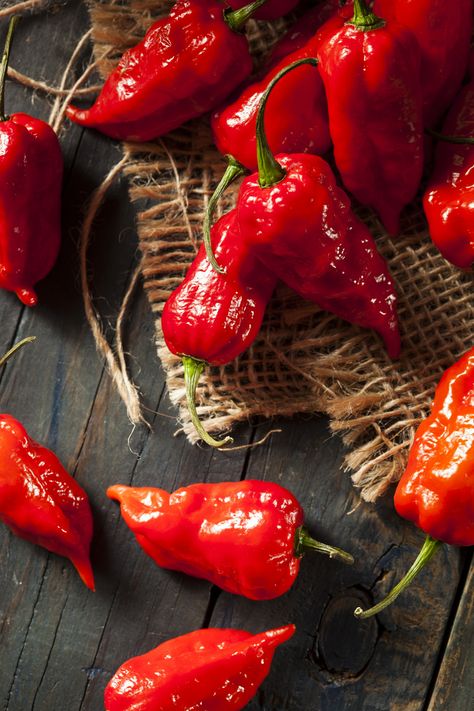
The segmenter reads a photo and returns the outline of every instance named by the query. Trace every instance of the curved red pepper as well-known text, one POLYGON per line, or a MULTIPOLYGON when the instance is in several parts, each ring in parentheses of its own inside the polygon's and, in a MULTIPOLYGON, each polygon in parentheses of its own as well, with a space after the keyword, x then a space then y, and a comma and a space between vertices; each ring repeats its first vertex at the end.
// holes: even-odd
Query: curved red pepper
POLYGON ((172 293, 165 305, 161 322, 164 339, 171 352, 183 357, 188 396, 188 404, 196 428, 203 439, 213 446, 224 444, 230 439, 217 442, 204 431, 195 412, 194 393, 197 382, 205 364, 220 365, 232 361, 252 344, 260 328, 265 309, 276 284, 276 277, 263 267, 243 243, 237 230, 234 210, 220 219, 212 228, 212 244, 221 264, 225 266, 226 274, 219 274, 212 267, 207 258, 204 245, 199 251, 180 286, 172 293))
POLYGON ((406 575, 380 603, 366 611, 356 609, 356 616, 364 618, 378 613, 390 604, 403 591, 439 548, 441 541, 451 545, 474 546, 474 518, 473 513, 474 491, 474 348, 471 348, 453 365, 445 371, 437 387, 431 413, 420 425, 416 433, 405 471, 396 489, 394 502, 397 512, 428 534, 419 555, 406 575))
POLYGON ((254 635, 241 630, 223 629, 201 629, 164 642, 146 654, 130 659, 119 668, 105 690, 105 711, 165 711, 175 709, 182 711, 223 711, 227 709, 241 710, 251 700, 268 674, 276 647, 291 638, 295 631, 294 624, 254 635))
MULTIPOLYGON (((291 12, 298 4, 300 0, 267 0, 266 3, 252 16, 258 20, 275 20, 291 12)), ((235 10, 243 7, 247 4, 247 0, 225 0, 225 4, 235 10)))
MULTIPOLYGON (((323 155, 331 145, 324 87, 318 72, 304 64, 284 78, 274 90, 268 101, 268 111, 265 128, 271 151, 292 153, 307 152, 323 155), (293 112, 288 108, 297 107, 293 112)), ((269 83, 282 69, 300 59, 315 56, 322 41, 342 26, 344 21, 349 15, 346 8, 335 13, 337 2, 325 2, 319 9, 318 19, 312 18, 313 25, 309 41, 300 43, 298 38, 293 52, 277 61, 273 61, 270 69, 262 78, 246 87, 236 100, 213 114, 211 122, 215 144, 223 155, 230 154, 243 165, 253 170, 257 167, 256 138, 256 120, 260 101, 269 83), (318 26, 320 30, 311 36, 318 26)))
POLYGON ((6 523, 16 535, 70 559, 86 586, 94 590, 93 574, 89 558, 89 549, 92 536, 92 516, 87 495, 79 485, 66 471, 54 453, 31 439, 22 424, 10 415, 2 414, 0 418, 0 519, 6 523))
POLYGON ((254 480, 231 482, 194 484, 170 494, 158 488, 134 488, 121 485, 112 486, 107 491, 108 496, 120 502, 122 516, 144 550, 159 566, 208 580, 225 590, 256 600, 266 600, 280 596, 289 590, 298 575, 301 557, 306 550, 313 549, 352 564, 353 557, 341 550, 313 540, 303 527, 304 512, 294 496, 286 489, 274 483, 254 480))
MULTIPOLYGON (((328 164, 316 156, 302 154, 273 156, 268 146, 263 128, 266 102, 274 86, 285 74, 297 67, 297 62, 281 71, 269 84, 261 100, 257 120, 257 148, 259 171, 246 178, 241 185, 236 208, 240 232, 250 251, 256 255, 266 267, 303 297, 315 302, 323 308, 355 324, 376 330, 383 338, 390 356, 397 357, 401 348, 396 311, 396 294, 393 282, 383 259, 378 253, 374 242, 366 226, 352 213, 348 197, 336 184, 335 178, 328 164)), ((317 60, 307 59, 298 61, 315 64, 317 60)))
POLYGON ((54 131, 47 123, 23 113, 6 116, 4 110, 5 79, 12 38, 17 18, 13 18, 10 23, 0 71, 0 288, 15 292, 19 299, 27 306, 34 306, 38 301, 33 286, 48 274, 54 265, 59 251, 61 236, 61 225, 60 220, 63 161, 59 141, 54 131))
POLYGON ((94 128, 114 138, 135 141, 144 141, 156 138, 178 127, 190 119, 201 115, 217 107, 252 71, 252 62, 246 37, 238 30, 265 0, 257 0, 239 10, 225 13, 220 0, 178 0, 171 10, 168 17, 153 24, 142 41, 123 55, 116 69, 110 75, 91 109, 83 110, 70 105, 67 111, 68 118, 81 125, 94 128))
POLYGON ((336 163, 345 186, 360 202, 376 210, 389 233, 398 234, 400 212, 415 196, 420 182, 423 165, 423 136, 422 105, 419 74, 420 52, 417 42, 411 31, 395 23, 379 20, 368 9, 364 0, 355 0, 353 19, 323 44, 319 49, 320 71, 326 91, 329 114, 329 123, 336 163))
POLYGON ((473 0, 457 0, 451 3, 444 0, 375 0, 374 11, 386 19, 397 22, 411 30, 415 36, 421 49, 421 87, 424 104, 424 119, 426 125, 434 125, 449 106, 460 86, 466 70, 473 27, 473 0))
MULTIPOLYGON (((445 258, 458 267, 466 269, 470 268, 474 262, 474 145, 466 143, 455 143, 440 141, 437 146, 435 168, 429 180, 423 200, 423 206, 428 222, 431 238, 445 258)), ((452 106, 441 131, 449 137, 459 136, 461 141, 466 138, 474 139, 474 78, 461 92, 452 106)))

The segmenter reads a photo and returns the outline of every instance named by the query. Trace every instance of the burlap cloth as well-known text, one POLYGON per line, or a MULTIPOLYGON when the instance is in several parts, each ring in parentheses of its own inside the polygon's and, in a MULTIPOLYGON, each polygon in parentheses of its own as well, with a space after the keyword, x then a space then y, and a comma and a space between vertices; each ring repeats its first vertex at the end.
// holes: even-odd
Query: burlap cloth
MULTIPOLYGON (((392 242, 371 215, 364 215, 397 283, 403 347, 401 360, 391 363, 378 337, 319 310, 281 286, 269 306, 261 332, 253 347, 238 360, 222 368, 209 368, 198 390, 198 412, 207 430, 214 432, 230 430, 237 421, 260 416, 288 416, 298 413, 327 412, 333 432, 341 432, 348 449, 345 461, 364 499, 373 500, 400 476, 416 426, 428 413, 436 384, 442 372, 471 345, 474 319, 472 292, 472 273, 465 274, 447 264, 430 242, 420 205, 412 205, 404 214, 402 235, 392 242)), ((147 295, 156 319, 158 353, 165 369, 170 398, 178 407, 183 429, 191 440, 196 439, 185 405, 185 393, 181 363, 164 347, 160 325, 160 312, 170 292, 179 284, 200 242, 203 209, 225 166, 212 144, 207 118, 193 122, 161 140, 145 145, 126 145, 131 159, 125 170, 130 182, 130 198, 139 204, 137 227, 143 259, 142 270, 147 295)), ((95 56, 100 58, 108 48, 107 59, 100 62, 100 71, 105 77, 126 48, 136 43, 156 16, 169 6, 154 0, 124 0, 120 2, 92 0, 90 4, 95 56)), ((253 50, 258 59, 285 27, 281 21, 277 27, 253 23, 249 29, 253 50)), ((234 198, 231 194, 222 209, 227 209, 234 198)))

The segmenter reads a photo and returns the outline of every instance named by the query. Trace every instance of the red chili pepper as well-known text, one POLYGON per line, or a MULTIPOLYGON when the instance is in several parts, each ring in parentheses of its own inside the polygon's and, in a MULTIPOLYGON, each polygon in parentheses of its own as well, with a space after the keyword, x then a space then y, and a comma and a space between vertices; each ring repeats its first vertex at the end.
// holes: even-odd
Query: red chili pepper
MULTIPOLYGON (((280 72, 270 83, 261 100, 257 121, 257 150, 259 171, 243 181, 238 197, 237 214, 240 232, 249 249, 272 271, 299 294, 352 323, 375 330, 383 337, 390 357, 397 357, 401 348, 396 312, 396 295, 393 282, 383 259, 378 253, 367 227, 352 213, 348 197, 337 185, 330 167, 320 157, 302 154, 273 156, 268 146, 263 128, 266 101, 275 84, 289 71, 303 62, 316 64, 316 59, 305 59, 293 64, 280 72)), ((226 178, 225 174, 217 191, 221 191, 226 178)), ((208 250, 208 255, 213 265, 212 251, 208 250)))
MULTIPOLYGON (((259 103, 270 81, 284 68, 298 59, 316 56, 319 46, 327 36, 332 34, 343 25, 344 19, 350 16, 346 8, 336 11, 338 4, 335 0, 327 0, 321 5, 314 9, 311 21, 307 25, 311 30, 306 42, 296 40, 294 51, 278 61, 273 61, 270 69, 262 78, 246 87, 236 100, 213 114, 211 122, 215 144, 223 155, 230 154, 243 165, 253 170, 257 167, 256 138, 256 121, 259 103), (319 26, 319 31, 312 36, 319 26)), ((299 153, 304 152, 323 154, 329 149, 331 142, 329 132, 327 105, 323 84, 318 72, 310 67, 303 65, 289 75, 276 87, 269 100, 268 118, 265 127, 270 148, 275 152, 299 153), (298 107, 294 112, 288 107, 298 107)))
POLYGON ((423 133, 421 96, 419 70, 420 52, 417 42, 411 31, 391 22, 386 22, 372 14, 364 0, 354 0, 354 17, 319 48, 320 72, 326 91, 329 114, 329 124, 336 163, 345 186, 362 203, 375 209, 389 233, 398 233, 400 212, 415 196, 420 182, 423 164, 423 133))
MULTIPOLYGON (((276 285, 276 277, 263 267, 242 241, 236 227, 235 211, 231 211, 219 220, 212 228, 212 245, 220 261, 226 268, 226 274, 217 273, 207 259, 204 246, 200 249, 183 282, 171 295, 165 305, 161 321, 164 339, 171 352, 183 358, 189 410, 196 428, 202 439, 212 446, 220 446, 231 441, 229 437, 217 442, 204 430, 196 413, 195 388, 206 363, 219 366, 233 360, 251 345, 259 331, 266 306, 276 285)), ((237 166, 236 173, 242 172, 237 166)))
POLYGON ((5 81, 13 33, 19 18, 14 16, 10 22, 0 68, 0 184, 1 188, 0 221, 0 288, 15 292, 19 299, 27 306, 34 306, 38 300, 33 286, 48 274, 54 265, 59 251, 61 235, 60 215, 63 162, 60 145, 56 134, 47 123, 23 113, 17 113, 6 117, 4 106, 5 81))
POLYGON ((423 200, 423 206, 428 222, 431 238, 445 258, 458 267, 466 269, 470 268, 474 262, 474 89, 474 78, 462 90, 451 109, 443 126, 444 138, 437 145, 435 169, 429 181, 423 200), (470 143, 462 142, 470 138, 470 143))
POLYGON ((130 659, 119 668, 105 690, 105 711, 170 711, 174 709, 181 711, 221 711, 225 709, 241 710, 251 700, 268 674, 276 647, 291 638, 295 631, 294 624, 254 635, 241 630, 225 629, 201 629, 164 642, 146 654, 130 659))
POLYGON ((409 584, 443 542, 451 545, 464 546, 474 545, 474 518, 473 514, 474 482, 474 348, 472 348, 444 373, 437 387, 431 413, 421 424, 416 432, 406 468, 396 490, 394 500, 396 510, 402 516, 413 522, 428 535, 417 558, 407 574, 383 601, 366 611, 356 610, 356 616, 363 618, 376 614, 389 605, 409 584))
MULTIPOLYGON (((258 20, 275 20, 291 12, 298 4, 299 0, 267 0, 263 7, 256 11, 253 17, 258 20)), ((247 4, 247 0, 226 0, 226 4, 230 7, 235 10, 242 8, 247 4)))
POLYGON ((169 16, 153 24, 142 41, 123 55, 116 69, 110 74, 93 106, 85 111, 70 105, 67 111, 68 118, 81 125, 94 128, 114 138, 135 141, 146 141, 160 136, 178 127, 190 119, 201 115, 217 107, 252 71, 252 62, 246 37, 239 30, 265 0, 256 0, 237 11, 226 11, 219 0, 178 0, 171 10, 169 16))
POLYGON ((225 590, 256 600, 274 599, 288 591, 298 575, 301 558, 305 551, 312 549, 352 564, 354 558, 345 552, 312 539, 303 525, 304 514, 300 505, 291 492, 275 483, 255 480, 196 484, 178 490, 171 494, 157 488, 134 488, 121 485, 112 486, 107 491, 107 496, 120 502, 122 516, 144 550, 159 566, 208 580, 225 590))
POLYGON ((375 12, 388 20, 397 22, 413 31, 421 50, 421 86, 424 104, 424 119, 426 125, 434 125, 449 106, 460 86, 466 70, 473 27, 473 0, 457 0, 451 3, 444 0, 376 0, 374 7, 375 12))
MULTIPOLYGON (((0 414, 0 518, 18 536, 70 559, 86 586, 94 591, 94 579, 89 557, 89 549, 92 536, 92 516, 87 495, 75 480, 67 473, 54 453, 32 440, 21 423, 8 414, 0 414)), ((0 361, 0 368, 19 347, 35 338, 27 338, 15 345, 0 361)))

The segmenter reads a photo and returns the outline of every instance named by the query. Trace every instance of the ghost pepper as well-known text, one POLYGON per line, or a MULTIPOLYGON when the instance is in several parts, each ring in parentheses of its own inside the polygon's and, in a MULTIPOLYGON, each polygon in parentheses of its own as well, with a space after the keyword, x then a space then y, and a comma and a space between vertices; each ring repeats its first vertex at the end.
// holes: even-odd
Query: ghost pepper
MULTIPOLYGON (((212 115, 211 122, 215 144, 222 154, 229 154, 241 164, 253 171, 257 166, 256 137, 256 121, 260 101, 269 83, 284 68, 299 59, 316 56, 319 47, 324 38, 343 26, 344 20, 351 15, 346 8, 337 11, 338 3, 334 0, 327 1, 313 9, 311 19, 304 27, 312 32, 300 42, 300 32, 295 40, 285 42, 290 48, 296 44, 291 53, 272 61, 269 70, 260 78, 246 87, 234 101, 218 110, 212 115)), ((275 88, 270 97, 265 128, 268 142, 273 152, 325 154, 330 147, 331 143, 329 132, 327 105, 323 84, 318 71, 306 65, 302 65, 285 77, 275 88), (297 111, 288 109, 297 106, 297 111)))
MULTIPOLYGON (((212 446, 221 446, 231 441, 230 437, 219 441, 211 437, 203 428, 196 411, 195 392, 199 378, 206 364, 223 365, 233 360, 249 348, 258 334, 266 307, 276 284, 276 277, 263 267, 241 239, 236 225, 235 210, 224 215, 213 227, 211 234, 212 247, 219 260, 225 267, 225 274, 217 273, 208 261, 204 245, 199 251, 180 286, 171 294, 164 307, 161 323, 164 339, 170 351, 183 359, 188 406, 195 427, 201 438, 212 446)), ((235 175, 240 173, 239 167, 235 167, 235 175)))
POLYGON ((291 638, 295 631, 294 624, 254 635, 241 630, 211 628, 198 630, 167 641, 145 654, 128 660, 119 668, 107 686, 105 692, 105 711, 170 711, 175 708, 181 711, 223 711, 227 709, 241 710, 254 697, 259 686, 268 675, 276 647, 291 638))
POLYGON ((339 549, 313 540, 303 526, 304 513, 300 505, 291 492, 275 483, 255 480, 195 484, 178 490, 171 494, 157 488, 136 488, 119 485, 112 486, 106 491, 109 497, 120 502, 122 516, 144 550, 159 566, 208 580, 225 590, 256 600, 265 600, 277 597, 288 591, 298 575, 301 557, 308 550, 315 550, 348 563, 353 563, 352 556, 339 549))
POLYGON ((0 414, 0 518, 19 537, 42 546, 52 552, 69 558, 87 587, 94 590, 94 579, 89 557, 89 549, 92 536, 92 516, 87 495, 77 482, 68 474, 54 453, 31 439, 21 423, 8 414, 0 414))
POLYGON ((421 51, 421 90, 423 98, 423 108, 425 125, 433 126, 450 105, 461 85, 467 65, 473 25, 473 0, 457 0, 451 3, 444 0, 375 0, 374 11, 389 21, 394 21, 410 29, 416 38, 421 51))
POLYGON ((325 87, 328 105, 330 133, 334 148, 334 157, 344 185, 362 204, 372 207, 378 214, 389 233, 398 234, 400 212, 415 196, 420 182, 423 165, 423 129, 420 78, 420 49, 411 31, 393 22, 378 18, 369 10, 365 0, 354 0, 354 17, 319 48, 320 72, 325 87))
POLYGON ((60 215, 63 162, 59 141, 54 131, 47 123, 23 113, 18 113, 6 116, 4 105, 5 81, 13 33, 19 18, 13 17, 10 22, 0 70, 0 287, 14 292, 25 305, 34 306, 38 300, 33 286, 48 274, 54 265, 59 251, 61 235, 60 215))
POLYGON ((316 64, 316 60, 309 58, 296 62, 282 70, 270 83, 261 100, 257 120, 257 142, 258 172, 244 179, 239 192, 236 207, 240 233, 249 248, 267 268, 302 296, 350 322, 366 328, 374 328, 384 339, 389 354, 393 359, 399 355, 400 341, 396 311, 396 295, 394 285, 385 262, 379 254, 367 227, 352 213, 348 197, 338 186, 329 165, 319 157, 305 154, 273 155, 269 148, 263 127, 266 102, 274 86, 285 74, 304 62, 316 64))
POLYGON ((424 544, 417 558, 406 575, 381 602, 368 610, 356 609, 355 616, 365 618, 376 614, 392 603, 409 584, 440 547, 442 542, 458 546, 474 546, 474 518, 473 513, 474 491, 474 348, 472 348, 444 373, 437 387, 430 415, 421 423, 416 433, 410 452, 407 466, 395 492, 394 503, 398 513, 412 522, 427 534, 424 544))
POLYGON ((474 81, 474 77, 462 90, 453 105, 443 125, 442 132, 448 140, 440 140, 437 146, 434 172, 430 177, 423 199, 423 207, 428 223, 431 238, 445 258, 453 264, 464 269, 469 269, 474 262, 474 81), (470 143, 462 142, 470 138, 470 143))
POLYGON ((124 54, 115 70, 110 74, 93 106, 86 110, 70 105, 66 113, 71 120, 83 126, 94 128, 114 138, 133 141, 146 141, 163 135, 189 120, 215 108, 252 72, 252 61, 246 36, 240 31, 253 12, 266 0, 257 0, 238 10, 228 11, 219 0, 178 0, 172 8, 168 16, 152 25, 141 42, 124 54))

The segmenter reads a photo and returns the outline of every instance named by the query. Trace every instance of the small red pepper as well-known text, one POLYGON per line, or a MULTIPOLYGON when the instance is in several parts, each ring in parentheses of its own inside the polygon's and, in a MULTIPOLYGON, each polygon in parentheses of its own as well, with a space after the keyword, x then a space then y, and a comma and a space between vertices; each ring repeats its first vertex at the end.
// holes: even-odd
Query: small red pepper
MULTIPOLYGON (((263 77, 246 87, 234 101, 212 115, 211 123, 215 144, 223 155, 229 154, 241 164, 252 170, 257 167, 256 134, 256 121, 260 101, 270 81, 279 74, 282 69, 300 59, 315 56, 325 37, 332 34, 343 25, 344 18, 349 16, 346 8, 337 12, 338 3, 334 0, 327 1, 313 9, 311 20, 307 25, 312 32, 300 42, 301 33, 297 35, 294 51, 276 61, 272 60, 271 67, 263 77)), ((268 142, 273 152, 325 154, 330 147, 331 143, 324 86, 317 70, 303 65, 284 78, 275 89, 269 99, 267 117, 265 128, 268 142), (297 106, 297 111, 288 109, 297 106)))
POLYGON ((33 286, 48 274, 54 265, 59 251, 61 236, 60 214, 63 161, 59 141, 53 129, 45 122, 23 113, 17 113, 6 117, 4 105, 5 81, 12 39, 18 17, 13 17, 10 22, 0 68, 0 184, 1 188, 0 225, 0 288, 15 292, 19 299, 27 306, 34 306, 38 301, 33 286))
POLYGON ((463 546, 474 546, 474 348, 472 348, 444 373, 437 387, 431 413, 419 426, 409 456, 407 466, 395 492, 394 503, 398 513, 412 522, 427 534, 424 544, 416 560, 406 575, 382 601, 367 611, 363 611, 359 607, 355 612, 356 616, 363 618, 376 614, 389 605, 403 591, 439 548, 442 542, 452 545, 463 546))
POLYGON ((461 85, 467 65, 473 25, 473 0, 457 0, 450 2, 443 0, 375 0, 374 11, 389 21, 395 21, 411 30, 415 36, 421 49, 421 87, 424 105, 424 119, 426 125, 433 126, 449 106, 461 85))
POLYGON ((258 688, 268 675, 276 647, 291 638, 295 631, 294 624, 254 635, 241 630, 211 628, 198 630, 164 642, 146 654, 129 659, 117 671, 105 689, 105 711, 202 711, 223 711, 227 709, 241 710, 255 695, 258 688))
POLYGON ((464 269, 469 269, 474 262, 474 78, 463 88, 452 107, 443 126, 441 139, 436 150, 436 160, 433 174, 430 178, 423 199, 423 205, 429 228, 431 238, 445 258, 453 264, 464 269))
MULTIPOLYGON (((291 12, 298 4, 299 0, 267 0, 266 3, 252 16, 258 20, 275 20, 291 12)), ((225 4, 235 10, 242 8, 247 4, 247 0, 225 0, 225 4)))
POLYGON ((422 105, 419 74, 420 52, 416 39, 410 30, 377 17, 370 11, 364 0, 354 0, 354 17, 319 48, 320 72, 326 91, 329 114, 329 125, 336 163, 345 186, 361 203, 375 209, 390 234, 398 234, 400 212, 415 196, 420 182, 423 165, 423 138, 422 105))
MULTIPOLYGON (((389 354, 393 359, 399 355, 400 341, 396 311, 396 295, 394 285, 385 262, 378 252, 368 229, 352 212, 348 197, 337 185, 330 167, 320 157, 302 154, 272 156, 263 127, 266 102, 274 86, 283 76, 303 62, 317 64, 315 59, 305 59, 288 66, 271 81, 261 100, 257 120, 257 140, 258 172, 246 178, 241 185, 236 208, 240 232, 249 249, 259 258, 264 265, 299 294, 350 322, 363 327, 375 329, 384 339, 389 354)), ((225 174, 217 191, 221 192, 226 178, 225 174)), ((205 231, 205 243, 209 242, 205 231)), ((211 198, 210 209, 214 202, 211 198)))
POLYGON ((142 41, 123 55, 116 69, 110 75, 91 109, 83 110, 70 105, 67 111, 68 118, 81 125, 94 128, 114 138, 133 141, 145 141, 156 138, 213 109, 221 103, 252 72, 252 61, 247 40, 240 31, 244 24, 266 0, 256 0, 238 10, 228 12, 219 0, 178 0, 171 10, 169 16, 153 24, 142 41))
MULTIPOLYGON (((258 334, 266 307, 276 284, 276 277, 263 267, 242 241, 236 227, 235 210, 222 217, 213 227, 211 235, 212 246, 220 261, 226 268, 225 274, 217 273, 208 261, 203 245, 199 251, 180 286, 172 293, 165 305, 161 322, 164 339, 171 352, 182 357, 184 366, 188 405, 193 422, 201 438, 212 446, 221 446, 231 441, 229 437, 217 442, 204 430, 196 412, 195 391, 199 378, 206 364, 221 365, 233 360, 250 346, 258 334)), ((240 174, 240 168, 235 167, 236 174, 240 174)))
MULTIPOLYGON (((89 549, 92 536, 92 516, 87 495, 75 480, 67 473, 54 453, 32 440, 21 423, 8 414, 0 414, 0 518, 19 537, 42 546, 48 550, 70 559, 86 586, 94 591, 94 579, 89 557, 89 549)), ((26 338, 17 344, 0 359, 0 368, 22 346, 35 338, 26 338)))
POLYGON ((225 590, 256 600, 274 599, 288 591, 298 575, 301 557, 306 550, 312 549, 352 564, 354 558, 345 552, 312 539, 303 525, 304 514, 300 505, 291 492, 275 483, 255 480, 232 482, 194 484, 170 494, 158 488, 136 488, 119 485, 112 486, 107 491, 108 496, 120 502, 122 516, 144 550, 159 566, 208 580, 225 590))

